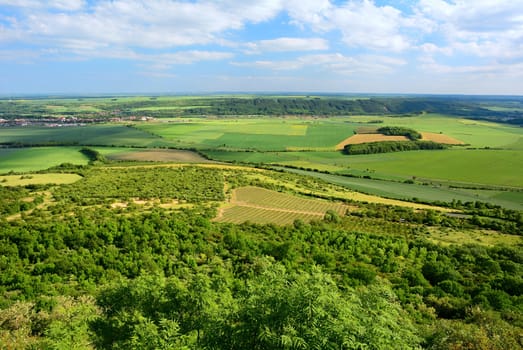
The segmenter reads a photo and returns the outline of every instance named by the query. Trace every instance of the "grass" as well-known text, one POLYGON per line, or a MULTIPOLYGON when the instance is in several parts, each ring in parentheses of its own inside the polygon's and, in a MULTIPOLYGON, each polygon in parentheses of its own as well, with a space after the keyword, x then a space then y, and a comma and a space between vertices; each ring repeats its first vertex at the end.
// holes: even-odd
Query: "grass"
POLYGON ((48 173, 44 174, 18 175, 8 175, 0 176, 0 186, 25 186, 29 185, 52 184, 68 184, 76 182, 82 178, 80 175, 75 174, 53 173, 48 173))
POLYGON ((41 147, 37 148, 27 148, 5 149, 0 148, 0 174, 12 172, 27 172, 45 169, 65 163, 70 163, 80 165, 86 165, 89 161, 86 156, 79 152, 80 147, 41 147))
POLYGON ((432 227, 426 227, 429 234, 426 238, 436 243, 445 245, 454 244, 478 244, 490 246, 498 244, 504 244, 510 246, 520 245, 522 242, 522 237, 517 235, 504 234, 493 231, 485 230, 459 229, 459 230, 450 228, 432 227))

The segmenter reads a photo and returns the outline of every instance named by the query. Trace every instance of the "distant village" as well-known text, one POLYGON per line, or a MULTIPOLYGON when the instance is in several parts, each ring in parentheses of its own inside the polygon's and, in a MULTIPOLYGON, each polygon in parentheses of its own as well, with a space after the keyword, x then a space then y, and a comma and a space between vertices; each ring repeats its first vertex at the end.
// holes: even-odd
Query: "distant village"
POLYGON ((118 122, 141 121, 150 121, 154 119, 153 117, 139 116, 123 116, 106 118, 108 117, 82 117, 68 116, 66 117, 58 117, 36 118, 24 118, 6 119, 0 118, 0 127, 15 127, 33 126, 56 127, 62 127, 81 126, 95 123, 118 122))

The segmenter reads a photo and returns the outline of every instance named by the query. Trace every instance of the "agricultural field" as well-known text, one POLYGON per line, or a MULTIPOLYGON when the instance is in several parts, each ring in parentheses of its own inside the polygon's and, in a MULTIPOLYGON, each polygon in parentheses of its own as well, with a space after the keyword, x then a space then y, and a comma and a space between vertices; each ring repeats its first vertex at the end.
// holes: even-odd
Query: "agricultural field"
POLYGON ((77 174, 55 173, 46 173, 44 174, 18 175, 0 175, 0 186, 24 186, 33 185, 52 184, 56 185, 65 184, 71 184, 83 178, 77 174))
POLYGON ((288 194, 273 191, 262 188, 249 186, 235 189, 232 193, 230 201, 227 206, 220 210, 216 220, 220 222, 242 223, 247 221, 255 223, 271 223, 283 225, 290 224, 299 219, 306 221, 317 219, 322 219, 327 211, 333 211, 340 215, 344 215, 349 206, 345 205, 317 199, 308 199, 288 194))
POLYGON ((341 120, 332 119, 294 118, 250 118, 248 119, 193 119, 167 122, 135 124, 137 128, 162 137, 167 141, 180 147, 191 147, 201 149, 220 149, 262 151, 308 150, 312 149, 333 150, 335 145, 352 133, 354 125, 341 120))
POLYGON ((400 141, 406 141, 409 139, 404 136, 392 136, 374 133, 367 133, 363 134, 356 134, 344 140, 336 145, 336 150, 343 150, 344 146, 350 144, 358 144, 372 142, 400 141))
POLYGON ((477 148, 482 148, 486 147, 495 148, 513 148, 520 142, 523 135, 523 130, 519 127, 487 121, 483 121, 458 118, 435 114, 423 114, 423 115, 412 117, 393 117, 381 116, 377 118, 374 116, 353 116, 349 119, 354 122, 366 123, 378 119, 382 121, 381 126, 398 126, 410 128, 420 132, 440 133, 461 141, 470 147, 477 148))
POLYGON ((158 147, 169 145, 159 137, 122 124, 94 124, 96 125, 53 127, 32 126, 18 127, 9 127, 0 129, 0 144, 29 145, 87 145, 110 146, 158 147))
POLYGON ((478 150, 453 149, 447 150, 415 151, 365 155, 354 155, 348 156, 340 152, 269 152, 263 153, 216 151, 205 151, 206 155, 213 159, 224 161, 233 161, 251 163, 275 164, 314 169, 342 174, 351 174, 357 176, 368 176, 381 179, 403 181, 414 177, 435 182, 449 182, 514 187, 522 187, 523 183, 520 174, 523 164, 523 158, 519 150, 478 150), (495 167, 496 171, 484 171, 495 167))
POLYGON ((35 147, 33 148, 0 148, 0 174, 5 174, 11 172, 27 172, 47 169, 64 163, 68 163, 80 165, 86 165, 89 160, 85 155, 81 153, 79 147, 35 147))
POLYGON ((523 210, 523 192, 519 190, 512 191, 488 190, 474 190, 459 188, 453 188, 436 184, 432 185, 412 184, 389 181, 369 179, 328 174, 296 169, 288 169, 287 171, 303 175, 310 176, 357 191, 387 198, 393 198, 410 201, 414 199, 426 202, 450 202, 457 200, 464 202, 472 202, 476 201, 487 202, 517 210, 523 210))

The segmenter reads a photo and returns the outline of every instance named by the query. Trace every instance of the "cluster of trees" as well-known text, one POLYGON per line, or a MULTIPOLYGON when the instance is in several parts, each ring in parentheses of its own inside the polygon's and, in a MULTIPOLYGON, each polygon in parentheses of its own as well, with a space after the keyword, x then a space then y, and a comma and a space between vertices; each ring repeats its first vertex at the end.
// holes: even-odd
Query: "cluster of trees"
POLYGON ((382 127, 377 129, 377 132, 385 135, 396 136, 404 136, 411 140, 412 141, 416 141, 421 139, 422 135, 418 132, 412 129, 403 127, 392 126, 388 126, 386 127, 382 127))
POLYGON ((40 194, 29 200, 28 200, 30 193, 28 189, 21 187, 5 187, 0 184, 0 217, 18 213, 22 211, 26 211, 31 209, 35 207, 43 202, 43 198, 40 194))
POLYGON ((429 141, 383 141, 381 142, 372 142, 357 144, 349 144, 344 146, 344 152, 350 155, 371 154, 418 150, 440 150, 448 148, 447 145, 429 141))
POLYGON ((175 199, 186 202, 219 201, 224 200, 223 187, 224 178, 221 171, 214 169, 209 169, 198 167, 169 167, 165 168, 129 167, 122 167, 114 169, 102 168, 95 168, 82 172, 84 179, 73 184, 62 187, 55 192, 55 196, 59 199, 65 199, 72 200, 86 204, 104 203, 106 200, 119 199, 127 200, 132 198, 143 199, 155 198, 160 199, 175 199))
POLYGON ((89 164, 93 165, 96 164, 101 163, 105 163, 107 160, 105 156, 98 151, 94 149, 88 147, 84 147, 79 151, 83 154, 89 159, 89 164))

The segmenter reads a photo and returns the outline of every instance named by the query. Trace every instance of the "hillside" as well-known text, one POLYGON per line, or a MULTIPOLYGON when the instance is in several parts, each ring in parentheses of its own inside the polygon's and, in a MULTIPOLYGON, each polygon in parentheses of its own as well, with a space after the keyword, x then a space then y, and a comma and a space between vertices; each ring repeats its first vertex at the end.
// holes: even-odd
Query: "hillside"
MULTIPOLYGON (((81 175, 62 184, 46 184, 43 175, 25 178, 24 187, 1 186, 0 234, 2 257, 0 327, 0 344, 14 348, 35 347, 92 348, 164 348, 168 346, 195 348, 279 348, 282 342, 300 343, 309 348, 320 344, 341 345, 350 339, 351 345, 379 348, 451 348, 476 344, 479 338, 489 349, 515 349, 521 346, 522 308, 521 212, 471 204, 454 206, 452 215, 446 208, 367 204, 347 189, 308 177, 258 169, 212 164, 201 165, 119 163, 54 169, 64 173, 81 175), (254 207, 274 212, 268 224, 215 222, 220 216, 218 207, 229 208, 231 203, 246 214, 254 207), (277 212, 297 215, 290 225, 279 221, 277 212), (299 216, 306 211, 322 215, 299 216)), ((58 176, 49 173, 49 182, 58 176)))

